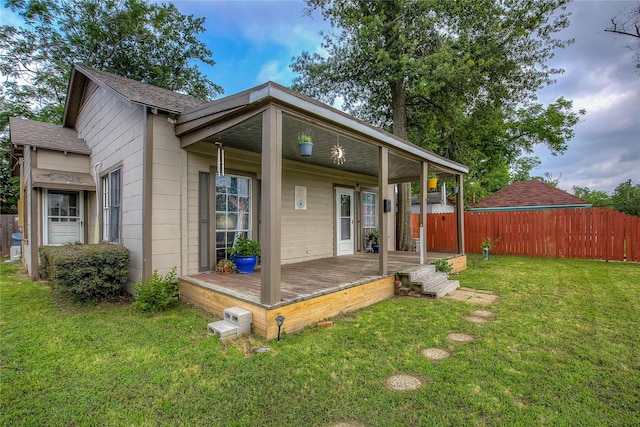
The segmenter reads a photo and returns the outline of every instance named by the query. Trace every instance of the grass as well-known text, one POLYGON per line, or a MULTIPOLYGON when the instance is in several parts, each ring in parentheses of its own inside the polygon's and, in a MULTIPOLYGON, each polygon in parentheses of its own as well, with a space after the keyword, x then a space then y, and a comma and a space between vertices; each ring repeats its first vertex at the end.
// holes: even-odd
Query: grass
POLYGON ((207 336, 206 326, 214 317, 181 303, 155 316, 144 315, 126 303, 106 303, 88 307, 77 306, 56 297, 46 284, 30 281, 6 264, 0 265, 0 408, 0 425, 155 426, 329 426, 343 421, 365 426, 466 425, 606 425, 619 426, 640 425, 640 264, 493 256, 458 276, 463 286, 494 291, 500 296, 498 302, 486 308, 448 300, 394 298, 337 319, 333 328, 311 327, 300 333, 286 335, 280 343, 249 337, 223 342, 207 336), (384 387, 387 376, 401 373, 417 376, 426 382, 416 391, 398 392, 384 387), (478 307, 496 312, 490 324, 475 324, 462 319, 478 307), (441 347, 454 353, 450 358, 433 363, 420 355, 420 349, 441 347), (455 344, 446 339, 449 332, 473 333, 478 339, 470 344, 455 344), (264 346, 272 349, 269 353, 253 354, 253 349, 264 346))

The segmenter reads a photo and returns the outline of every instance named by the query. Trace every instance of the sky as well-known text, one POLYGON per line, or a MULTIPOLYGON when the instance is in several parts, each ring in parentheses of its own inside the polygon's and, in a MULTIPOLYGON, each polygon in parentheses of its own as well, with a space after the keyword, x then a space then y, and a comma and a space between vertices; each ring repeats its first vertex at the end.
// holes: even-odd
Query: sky
MULTIPOLYGON (((612 192, 617 185, 629 179, 640 185, 640 70, 636 68, 632 51, 625 46, 635 42, 631 37, 617 36, 604 31, 611 18, 635 6, 636 1, 596 1, 578 0, 568 5, 567 11, 571 12, 570 26, 558 35, 562 38, 575 39, 575 43, 557 52, 548 65, 566 70, 563 75, 557 75, 555 84, 540 91, 539 100, 544 103, 551 103, 561 96, 574 101, 574 110, 585 109, 587 113, 575 128, 575 136, 569 143, 569 149, 562 155, 552 157, 544 147, 536 148, 533 154, 539 156, 542 161, 542 166, 532 171, 532 175, 542 176, 549 172, 554 179, 560 178, 559 188, 572 192, 573 186, 587 187, 593 190, 612 192)), ((223 87, 227 96, 270 80, 289 87, 295 75, 289 68, 292 58, 303 51, 322 52, 320 31, 331 29, 319 14, 309 17, 304 14, 305 3, 300 1, 173 1, 182 12, 206 17, 204 40, 211 50, 217 65, 204 69, 212 80, 223 87)))
MULTIPOLYGON (((588 112, 575 127, 575 134, 565 154, 553 157, 542 147, 535 148, 533 155, 540 156, 542 166, 532 171, 532 175, 542 176, 546 173, 559 180, 559 187, 571 192, 574 185, 611 193, 618 184, 630 179, 636 184, 640 184, 640 69, 636 68, 633 53, 627 46, 639 42, 629 37, 618 36, 604 31, 612 18, 632 9, 636 1, 576 0, 566 8, 571 14, 569 27, 558 35, 562 38, 575 38, 575 43, 557 52, 548 65, 566 70, 556 77, 557 83, 538 92, 539 100, 547 105, 561 96, 573 101, 575 110, 584 109, 588 112)), ((216 65, 212 67, 200 64, 201 70, 228 95, 256 86, 270 80, 289 87, 296 75, 288 68, 294 57, 305 51, 322 53, 320 32, 331 29, 318 13, 309 16, 304 13, 305 3, 298 0, 263 0, 241 1, 200 0, 196 1, 172 1, 182 13, 206 18, 206 32, 200 36, 212 52, 216 65)), ((13 20, 5 9, 0 11, 0 23, 8 23, 13 20)))

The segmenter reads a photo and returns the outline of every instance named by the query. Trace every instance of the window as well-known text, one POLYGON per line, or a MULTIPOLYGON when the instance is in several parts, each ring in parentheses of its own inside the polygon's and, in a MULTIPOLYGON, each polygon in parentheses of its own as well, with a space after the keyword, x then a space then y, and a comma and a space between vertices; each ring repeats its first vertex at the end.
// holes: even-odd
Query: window
POLYGON ((102 198, 103 213, 102 218, 102 240, 116 243, 120 242, 120 218, 121 196, 121 176, 120 169, 116 169, 102 178, 102 187, 103 191, 102 198))
POLYGON ((376 194, 371 192, 362 192, 362 232, 364 247, 367 248, 369 244, 368 237, 371 232, 376 228, 376 194))
POLYGON ((216 191, 215 198, 216 259, 216 263, 221 259, 225 259, 225 254, 228 248, 232 246, 236 237, 241 236, 251 238, 251 211, 250 196, 251 178, 232 176, 228 176, 216 177, 215 182, 216 191))

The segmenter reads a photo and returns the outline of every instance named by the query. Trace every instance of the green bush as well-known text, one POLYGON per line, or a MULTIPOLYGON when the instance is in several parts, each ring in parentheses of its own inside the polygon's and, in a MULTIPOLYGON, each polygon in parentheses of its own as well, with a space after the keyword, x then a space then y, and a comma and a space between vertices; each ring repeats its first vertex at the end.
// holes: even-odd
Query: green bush
POLYGON ((178 298, 179 294, 179 283, 174 283, 176 276, 176 266, 171 271, 164 276, 160 275, 157 270, 154 270, 152 277, 144 283, 140 280, 134 284, 135 300, 133 304, 141 310, 151 313, 156 313, 163 310, 178 298))
POLYGON ((122 295, 127 281, 128 275, 127 267, 130 260, 130 253, 128 249, 118 245, 100 244, 85 245, 79 244, 72 244, 61 246, 48 246, 40 248, 40 276, 49 281, 52 286, 72 298, 81 302, 94 302, 98 300, 113 298, 122 295))
POLYGON ((453 270, 451 266, 446 258, 441 258, 443 259, 438 259, 433 262, 435 266, 436 271, 445 273, 449 273, 453 270))

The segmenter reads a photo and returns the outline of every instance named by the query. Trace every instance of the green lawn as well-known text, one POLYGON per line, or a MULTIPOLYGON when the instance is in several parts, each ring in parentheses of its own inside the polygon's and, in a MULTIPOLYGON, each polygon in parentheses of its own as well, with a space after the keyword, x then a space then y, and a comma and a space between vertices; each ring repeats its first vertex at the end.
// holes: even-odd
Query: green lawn
POLYGON ((459 302, 421 298, 394 298, 342 317, 330 328, 311 327, 301 333, 286 335, 279 344, 253 337, 223 342, 207 336, 206 324, 216 319, 182 303, 152 318, 123 303, 80 307, 53 296, 48 285, 28 280, 9 265, 0 265, 0 366, 1 370, 0 425, 15 426, 121 426, 200 425, 209 426, 329 426, 340 423, 362 426, 467 425, 640 426, 640 264, 493 256, 458 276, 463 286, 496 291, 499 301, 488 308, 459 302), (393 392, 384 385, 387 376, 410 373, 426 382, 416 391, 393 392), (462 318, 478 308, 494 310, 494 320, 486 324, 473 324, 462 318), (420 350, 435 346, 454 352, 450 358, 435 362, 422 357, 420 350), (473 333, 477 341, 457 345, 447 339, 449 332, 473 333), (253 354, 253 348, 271 346, 271 353, 253 354))

